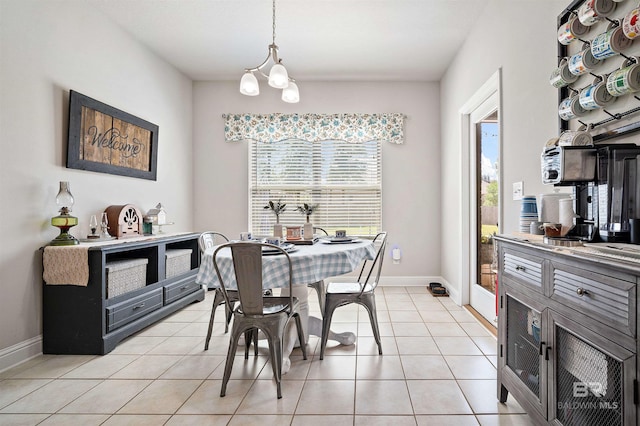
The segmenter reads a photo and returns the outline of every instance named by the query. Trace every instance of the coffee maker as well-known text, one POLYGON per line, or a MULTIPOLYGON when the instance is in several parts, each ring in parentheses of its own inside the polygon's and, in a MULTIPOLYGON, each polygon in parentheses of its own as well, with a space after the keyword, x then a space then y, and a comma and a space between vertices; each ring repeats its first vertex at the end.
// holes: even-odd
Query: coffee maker
POLYGON ((598 221, 597 188, 595 184, 597 163, 597 149, 592 146, 554 146, 545 149, 542 154, 541 162, 542 168, 542 179, 544 184, 552 184, 556 186, 573 186, 574 210, 576 214, 575 225, 567 235, 567 239, 586 241, 593 241, 597 239, 598 221))
POLYGON ((542 171, 543 183, 558 186, 572 186, 576 217, 574 228, 567 234, 568 238, 591 242, 621 242, 626 243, 630 241, 630 219, 640 219, 640 146, 633 144, 604 144, 593 147, 555 147, 545 150, 542 155, 542 171))
POLYGON ((600 239, 605 242, 630 242, 630 224, 629 219, 640 218, 640 147, 633 144, 617 144, 598 147, 597 154, 598 163, 596 180, 598 205, 598 231, 600 239))

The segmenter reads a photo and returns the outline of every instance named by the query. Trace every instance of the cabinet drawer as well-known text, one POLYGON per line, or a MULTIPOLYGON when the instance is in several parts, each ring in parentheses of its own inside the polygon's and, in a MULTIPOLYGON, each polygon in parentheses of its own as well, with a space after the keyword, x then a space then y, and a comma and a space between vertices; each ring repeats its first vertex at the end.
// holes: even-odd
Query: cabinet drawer
POLYGON ((503 254, 503 274, 519 282, 533 287, 539 290, 542 290, 543 272, 543 259, 539 257, 515 251, 505 250, 503 254))
POLYGON ((106 312, 107 332, 110 332, 124 325, 137 319, 158 308, 162 307, 162 290, 159 288, 144 294, 106 308, 106 312))
POLYGON ((164 295, 164 305, 169 304, 181 298, 186 295, 198 290, 202 287, 195 282, 193 276, 189 279, 180 281, 167 285, 163 287, 164 295))
POLYGON ((636 336, 636 283, 626 280, 622 277, 601 274, 584 268, 578 268, 570 265, 553 262, 552 267, 552 293, 551 297, 582 313, 595 319, 602 324, 616 329, 631 336, 636 336))

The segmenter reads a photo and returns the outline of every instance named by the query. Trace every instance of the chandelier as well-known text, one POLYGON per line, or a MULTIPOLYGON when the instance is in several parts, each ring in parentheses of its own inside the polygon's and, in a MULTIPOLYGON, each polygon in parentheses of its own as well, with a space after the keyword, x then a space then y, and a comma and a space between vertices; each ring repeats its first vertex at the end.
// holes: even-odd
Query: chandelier
POLYGON ((265 60, 258 66, 251 68, 246 68, 240 83, 240 93, 249 96, 258 96, 260 91, 258 81, 254 73, 258 72, 267 79, 270 86, 278 89, 282 89, 282 100, 289 103, 295 103, 299 102, 299 91, 294 79, 289 76, 287 71, 278 55, 278 47, 275 43, 276 25, 276 11, 275 0, 273 0, 272 13, 272 42, 268 47, 268 54, 265 60), (271 59, 274 64, 271 68, 269 75, 265 74, 262 70, 271 59))

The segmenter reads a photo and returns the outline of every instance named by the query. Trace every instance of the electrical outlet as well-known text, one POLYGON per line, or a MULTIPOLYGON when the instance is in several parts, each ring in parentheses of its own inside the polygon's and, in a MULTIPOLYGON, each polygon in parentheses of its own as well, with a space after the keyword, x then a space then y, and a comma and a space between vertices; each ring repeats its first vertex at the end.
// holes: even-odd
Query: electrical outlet
POLYGON ((514 182, 513 185, 513 190, 512 194, 513 196, 513 200, 522 200, 524 191, 523 186, 523 182, 521 181, 519 182, 514 182))

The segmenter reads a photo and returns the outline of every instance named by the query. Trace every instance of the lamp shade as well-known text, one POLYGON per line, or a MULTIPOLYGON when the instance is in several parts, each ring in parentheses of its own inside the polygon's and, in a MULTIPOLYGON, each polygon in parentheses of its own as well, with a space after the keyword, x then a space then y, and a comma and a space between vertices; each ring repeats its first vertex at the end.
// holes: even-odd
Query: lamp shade
POLYGON ((255 76, 252 72, 246 72, 243 76, 240 83, 240 93, 244 95, 251 96, 255 96, 259 95, 259 84, 255 76))
POLYGON ((284 102, 291 103, 298 103, 299 101, 299 91, 297 85, 293 82, 289 82, 289 86, 284 89, 283 90, 282 95, 282 99, 284 102))
POLYGON ((289 82, 288 74, 286 69, 283 65, 279 64, 275 64, 271 69, 269 75, 268 84, 272 87, 282 89, 286 88, 288 86, 289 82))

